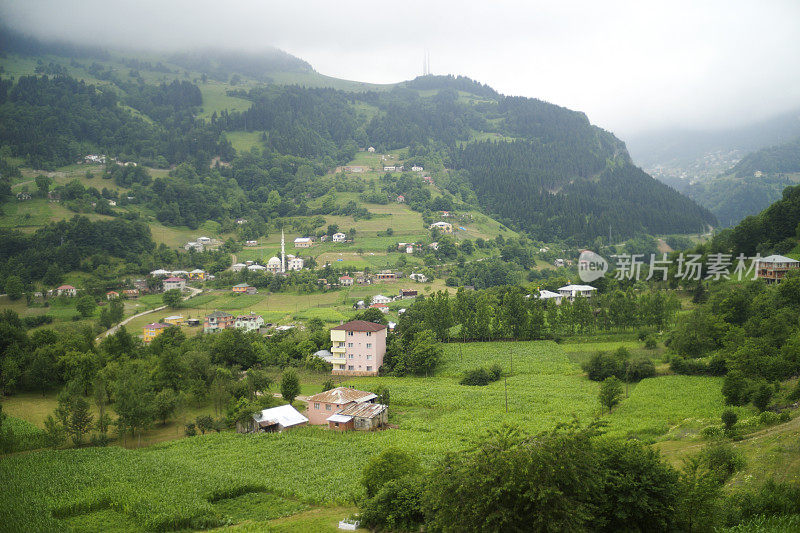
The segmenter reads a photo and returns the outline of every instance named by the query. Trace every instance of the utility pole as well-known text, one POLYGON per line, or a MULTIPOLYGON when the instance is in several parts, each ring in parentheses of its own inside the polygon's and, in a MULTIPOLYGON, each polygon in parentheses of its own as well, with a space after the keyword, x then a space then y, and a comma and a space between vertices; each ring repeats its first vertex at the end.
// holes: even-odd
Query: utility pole
POLYGON ((505 399, 505 412, 508 413, 508 404, 507 385, 507 379, 504 375, 504 379, 505 399))
POLYGON ((513 348, 510 348, 510 372, 513 376, 513 348))

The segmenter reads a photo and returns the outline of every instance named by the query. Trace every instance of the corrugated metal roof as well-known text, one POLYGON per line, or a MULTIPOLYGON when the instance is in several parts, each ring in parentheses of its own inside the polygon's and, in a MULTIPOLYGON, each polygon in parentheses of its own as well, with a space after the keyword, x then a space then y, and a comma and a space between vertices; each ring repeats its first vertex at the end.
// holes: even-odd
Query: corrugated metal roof
POLYGON ((387 407, 386 405, 373 403, 355 403, 344 408, 337 413, 339 415, 356 417, 357 418, 373 418, 383 412, 387 407))
POLYGON ((352 402, 363 402, 368 401, 377 397, 375 394, 346 387, 338 387, 310 397, 307 401, 312 402, 316 402, 340 404, 344 404, 352 402))
POLYGON ((346 423, 352 420, 353 416, 348 416, 342 415, 337 413, 326 419, 329 422, 342 423, 346 423))
POLYGON ((308 419, 293 407, 288 404, 281 406, 265 409, 259 413, 253 415, 253 419, 260 425, 266 425, 263 423, 277 423, 284 427, 288 427, 300 424, 307 423, 308 419))

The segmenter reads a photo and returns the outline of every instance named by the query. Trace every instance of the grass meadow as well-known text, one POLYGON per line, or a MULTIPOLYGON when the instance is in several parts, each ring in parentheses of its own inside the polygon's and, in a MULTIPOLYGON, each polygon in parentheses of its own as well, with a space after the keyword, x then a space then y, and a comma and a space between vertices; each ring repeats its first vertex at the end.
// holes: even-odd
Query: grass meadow
MULTIPOLYGON (((362 493, 357 476, 368 458, 393 445, 417 453, 426 465, 448 451, 455 451, 485 430, 506 423, 518 425, 531 432, 545 431, 576 417, 585 424, 599 417, 607 422, 607 433, 655 441, 670 439, 684 447, 697 446, 700 428, 717 423, 724 407, 718 378, 665 375, 640 382, 611 414, 602 412, 597 398, 598 384, 587 380, 576 363, 569 358, 566 346, 544 342, 446 343, 443 363, 435 375, 427 378, 351 378, 346 384, 369 390, 383 384, 390 389, 390 422, 397 428, 373 433, 334 433, 318 427, 301 428, 277 435, 240 435, 230 432, 174 440, 134 450, 116 447, 69 450, 45 450, 13 455, 0 461, 0 477, 11 480, 16 490, 0 503, 0 524, 23 524, 34 529, 55 530, 71 527, 83 531, 127 531, 192 529, 229 524, 237 531, 327 529, 352 512, 353 501, 362 493), (457 384, 465 369, 500 364, 508 376, 485 387, 470 387, 457 384)), ((24 418, 23 406, 28 402, 38 419, 29 421, 36 427, 53 399, 18 398, 3 401, 12 417, 24 418)), ((300 373, 303 394, 317 393, 325 374, 300 373)), ((614 348, 606 343, 583 343, 584 350, 614 348)), ((748 409, 740 409, 740 417, 748 416, 748 409)))

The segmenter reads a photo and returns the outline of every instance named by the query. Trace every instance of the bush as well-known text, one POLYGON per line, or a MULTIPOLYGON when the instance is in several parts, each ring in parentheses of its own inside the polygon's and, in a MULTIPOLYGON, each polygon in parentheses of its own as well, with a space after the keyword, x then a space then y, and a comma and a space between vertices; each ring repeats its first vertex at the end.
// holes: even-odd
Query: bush
POLYGON ((774 392, 774 388, 766 382, 762 382, 755 390, 752 396, 752 402, 757 409, 762 412, 766 410, 772 398, 774 392))
POLYGON ((361 508, 360 520, 363 526, 376 530, 399 531, 414 531, 419 529, 425 518, 423 505, 425 489, 423 478, 419 476, 406 476, 401 478, 390 481, 383 485, 376 495, 367 501, 361 508))
POLYGON ((731 409, 725 409, 721 415, 721 419, 723 423, 726 433, 730 433, 733 429, 738 420, 738 415, 731 409))
POLYGON ((613 353, 603 352, 599 352, 593 355, 589 361, 585 362, 582 366, 583 370, 587 373, 590 380, 597 381, 603 381, 609 377, 624 377, 625 369, 625 360, 623 352, 618 351, 613 353))
POLYGON ((648 335, 644 340, 644 344, 645 348, 650 349, 655 349, 657 346, 657 341, 654 335, 648 335))
POLYGON ((641 357, 627 363, 627 368, 625 376, 628 382, 637 382, 643 379, 655 376, 656 372, 654 362, 646 357, 641 357))
POLYGON ((466 372, 464 376, 460 381, 460 385, 479 386, 485 386, 492 382, 498 381, 502 376, 502 369, 500 365, 494 364, 488 371, 482 367, 472 370, 466 372))
POLYGON ((793 483, 777 483, 770 479, 758 489, 734 494, 731 498, 726 521, 730 526, 762 514, 771 516, 800 514, 800 485, 793 483))
POLYGON ((185 435, 188 436, 193 436, 197 435, 197 432, 195 423, 191 422, 185 425, 185 435))
POLYGON ((729 480, 735 473, 741 470, 745 467, 745 460, 741 452, 737 450, 728 442, 722 442, 705 446, 700 453, 700 457, 704 464, 713 472, 718 483, 723 484, 729 480))

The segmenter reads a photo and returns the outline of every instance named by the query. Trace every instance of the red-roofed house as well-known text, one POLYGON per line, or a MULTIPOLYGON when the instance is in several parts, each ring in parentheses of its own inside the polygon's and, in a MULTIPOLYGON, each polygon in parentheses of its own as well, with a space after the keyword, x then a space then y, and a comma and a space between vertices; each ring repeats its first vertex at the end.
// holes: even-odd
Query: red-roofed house
POLYGON ((347 275, 346 275, 339 277, 339 284, 342 286, 352 286, 354 282, 353 278, 347 275))
POLYGON ((333 356, 331 360, 333 365, 332 374, 339 375, 377 376, 379 370, 382 364, 386 350, 386 343, 387 329, 385 325, 361 320, 355 320, 331 329, 332 352, 333 356))
POLYGON ((338 387, 308 398, 308 409, 306 414, 310 424, 321 425, 328 424, 330 429, 345 430, 359 429, 364 430, 376 429, 388 423, 388 410, 386 405, 374 402, 377 397, 375 394, 347 387, 338 387))
POLYGON ((77 289, 70 285, 63 285, 56 288, 55 291, 58 296, 64 295, 65 296, 73 297, 77 295, 77 289))
POLYGON ((106 296, 108 300, 118 299, 120 295, 119 294, 118 292, 112 290, 107 292, 106 296))

